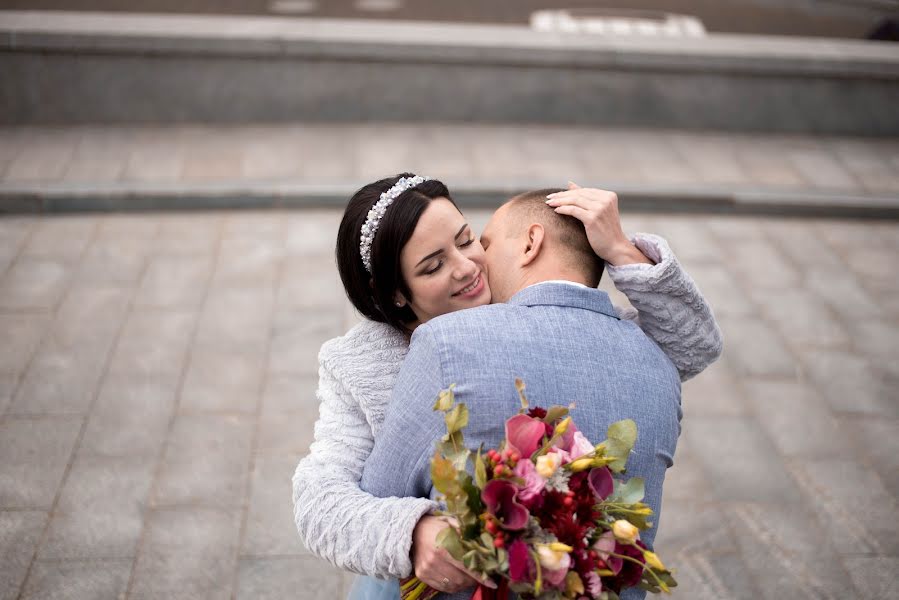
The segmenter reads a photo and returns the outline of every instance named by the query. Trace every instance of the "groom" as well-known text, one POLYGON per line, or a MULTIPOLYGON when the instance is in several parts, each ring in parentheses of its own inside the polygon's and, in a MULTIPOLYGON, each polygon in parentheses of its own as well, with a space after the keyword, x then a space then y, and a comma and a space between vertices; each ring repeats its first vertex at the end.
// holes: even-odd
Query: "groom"
MULTIPOLYGON (((465 432, 467 446, 496 447, 504 436, 504 422, 521 407, 513 380, 520 377, 526 384, 530 402, 542 406, 576 404, 571 413, 579 429, 593 442, 604 440, 609 424, 629 417, 637 422, 639 435, 626 475, 645 478, 645 502, 653 509, 655 526, 640 536, 651 549, 658 523, 665 471, 672 463, 681 424, 679 374, 664 354, 634 323, 619 320, 607 294, 596 289, 604 264, 591 252, 583 252, 589 246, 583 226, 572 217, 559 214, 545 204, 545 191, 516 196, 497 210, 481 236, 494 304, 439 316, 416 329, 383 424, 363 473, 362 488, 377 496, 434 496, 429 470, 435 442, 446 432, 442 414, 432 408, 439 392, 454 383, 456 398, 470 409, 470 423, 465 432)), ((622 595, 623 600, 643 599, 645 592, 635 589, 622 595)), ((469 590, 440 598, 470 598, 469 590)))

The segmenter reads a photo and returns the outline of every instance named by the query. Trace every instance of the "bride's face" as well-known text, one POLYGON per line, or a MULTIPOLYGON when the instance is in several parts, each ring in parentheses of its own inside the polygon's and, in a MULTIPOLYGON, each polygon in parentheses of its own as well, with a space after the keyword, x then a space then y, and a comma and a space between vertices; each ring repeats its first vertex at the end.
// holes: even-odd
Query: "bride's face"
POLYGON ((445 199, 434 199, 428 206, 420 218, 413 234, 402 250, 400 259, 403 276, 413 297, 409 300, 397 292, 396 301, 409 304, 421 323, 443 314, 490 303, 491 295, 487 278, 484 251, 464 217, 450 201, 445 199))

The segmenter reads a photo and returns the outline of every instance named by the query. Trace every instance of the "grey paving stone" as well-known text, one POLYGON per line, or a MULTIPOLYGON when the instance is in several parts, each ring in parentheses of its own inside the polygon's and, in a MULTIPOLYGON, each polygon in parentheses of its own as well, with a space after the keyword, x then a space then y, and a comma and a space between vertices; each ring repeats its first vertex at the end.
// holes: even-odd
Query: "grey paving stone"
POLYGON ((825 269, 812 268, 804 271, 803 276, 804 280, 803 287, 821 301, 825 303, 836 313, 841 316, 848 330, 852 332, 857 325, 859 315, 865 315, 869 318, 878 318, 886 313, 878 303, 876 297, 870 293, 862 286, 861 281, 847 269, 825 269))
MULTIPOLYGON (((706 226, 706 219, 696 216, 660 215, 652 221, 653 228, 647 233, 655 233, 666 239, 674 253, 682 263, 689 264, 691 274, 695 268, 709 264, 727 263, 727 258, 717 240, 706 226)), ((622 217, 626 220, 627 216, 622 217)))
POLYGON ((95 240, 108 242, 117 241, 152 241, 158 234, 160 227, 160 222, 156 214, 150 213, 124 214, 111 213, 100 216, 95 240))
POLYGON ((72 270, 71 266, 62 261, 39 258, 21 258, 11 265, 0 282, 0 309, 53 309, 65 291, 72 270))
POLYGON ((0 600, 16 600, 19 596, 20 588, 24 581, 28 569, 47 520, 47 513, 42 511, 0 511, 0 600))
POLYGON ((345 597, 349 590, 347 583, 348 576, 321 560, 311 556, 300 557, 241 558, 239 565, 239 580, 237 594, 238 600, 275 600, 283 598, 294 598, 298 600, 345 597))
MULTIPOLYGON (((546 128, 532 125, 516 128, 506 143, 517 145, 524 153, 526 164, 530 166, 530 172, 528 176, 531 180, 559 182, 551 185, 563 187, 568 180, 579 182, 583 185, 595 185, 597 174, 587 168, 585 156, 593 153, 600 142, 592 138, 587 132, 565 128, 546 128)), ((431 173, 439 173, 439 177, 447 177, 443 172, 431 167, 438 167, 437 161, 429 161, 420 172, 431 173)), ((488 177, 503 178, 508 176, 502 172, 489 173, 479 169, 482 174, 488 177)), ((430 159, 442 153, 419 153, 420 160, 430 159)))
POLYGON ((787 349, 779 335, 764 321, 754 318, 734 318, 729 317, 719 319, 725 341, 723 357, 726 357, 739 376, 763 376, 786 377, 795 376, 798 370, 798 365, 795 358, 787 349))
POLYGON ((355 141, 352 132, 361 128, 342 124, 335 126, 303 123, 263 127, 258 131, 265 131, 264 137, 252 139, 243 144, 242 167, 247 178, 277 179, 289 177, 307 177, 337 179, 345 179, 355 176, 357 165, 355 141), (341 156, 344 160, 334 161, 333 156, 341 156), (277 153, 277 157, 271 155, 277 153))
POLYGON ((323 309, 329 308, 339 304, 345 297, 345 292, 338 273, 332 264, 328 263, 324 265, 316 263, 314 267, 304 260, 291 260, 287 262, 278 292, 277 304, 279 308, 296 309, 302 308, 323 309))
POLYGON ((867 555, 844 557, 843 562, 855 586, 860 593, 859 597, 872 600, 882 598, 888 598, 895 593, 896 578, 899 571, 899 557, 874 557, 867 555))
POLYGON ((262 394, 264 371, 264 354, 254 352, 220 351, 211 347, 195 348, 191 356, 180 398, 180 414, 216 413, 244 413, 255 414, 262 394))
POLYGON ((36 182, 57 181, 61 179, 73 154, 81 135, 77 129, 69 128, 57 131, 34 129, 30 130, 28 136, 28 143, 23 146, 9 164, 4 175, 5 180, 13 182, 36 182))
POLYGON ((724 184, 747 184, 751 181, 740 162, 736 152, 738 145, 733 143, 733 139, 725 135, 705 133, 701 134, 673 134, 668 137, 683 159, 690 165, 692 172, 697 174, 702 182, 724 184))
POLYGON ((896 499, 887 491, 878 475, 858 462, 847 458, 838 459, 810 458, 790 460, 790 471, 809 499, 808 505, 817 513, 819 521, 826 524, 825 530, 834 548, 841 554, 854 554, 863 553, 896 556, 899 549, 899 523, 895 518, 897 511, 896 499))
POLYGON ((205 257, 156 257, 150 259, 135 300, 136 305, 140 307, 173 308, 189 309, 198 307, 202 302, 213 266, 212 260, 205 257))
POLYGON ((896 249, 885 229, 878 228, 874 223, 866 222, 835 220, 823 220, 814 223, 814 227, 824 240, 840 253, 853 251, 857 249, 872 248, 887 250, 896 249))
POLYGON ((48 534, 39 551, 38 558, 45 559, 96 558, 126 558, 135 556, 143 524, 143 513, 155 469, 155 462, 142 457, 114 458, 94 456, 80 456, 75 460, 63 486, 58 505, 51 520, 48 534))
POLYGON ((240 524, 240 511, 210 508, 180 507, 148 511, 146 518, 146 530, 140 553, 136 562, 129 597, 135 599, 165 598, 173 600, 185 600, 197 598, 227 599, 232 596, 238 533, 240 524))
POLYGON ((27 371, 8 409, 9 414, 30 415, 83 415, 88 411, 96 393, 102 373, 102 357, 86 352, 80 354, 65 354, 57 353, 47 359, 41 358, 41 363, 35 362, 27 371))
POLYGON ((27 508, 50 509, 73 450, 82 422, 80 418, 63 417, 15 418, 7 416, 0 424, 0 478, 0 508, 27 508))
POLYGON ((253 420, 247 417, 211 416, 177 416, 168 441, 161 472, 156 484, 152 505, 156 507, 188 504, 221 507, 239 507, 244 505, 250 457, 253 420))
POLYGON ((192 256, 196 255, 211 256, 216 252, 222 225, 222 216, 206 213, 188 213, 190 214, 164 215, 160 218, 160 227, 156 241, 156 253, 161 256, 192 256))
POLYGON ((786 598, 815 600, 857 597, 856 592, 833 547, 829 545, 824 528, 816 518, 805 510, 777 503, 752 502, 727 505, 724 513, 731 526, 753 580, 762 591, 762 597, 771 600, 786 598))
POLYGON ((749 292, 758 305, 762 306, 763 314, 776 325, 776 329, 791 346, 798 347, 841 348, 848 345, 850 338, 847 330, 827 305, 814 294, 799 289, 763 289, 752 287, 749 292))
POLYGON ((686 419, 694 415, 701 416, 724 415, 744 415, 748 412, 743 390, 727 360, 719 360, 697 376, 682 385, 682 405, 686 419))
POLYGON ((225 238, 221 243, 219 254, 212 280, 212 288, 232 286, 248 286, 272 288, 278 279, 284 255, 283 241, 279 239, 264 238, 247 237, 225 238))
POLYGON ((678 445, 674 459, 674 464, 666 473, 663 491, 663 507, 667 507, 669 500, 676 501, 687 499, 697 501, 709 501, 715 498, 709 475, 705 472, 703 466, 689 448, 690 428, 682 435, 681 441, 678 445))
POLYGON ((50 561, 37 560, 35 563, 27 583, 23 589, 23 598, 30 600, 103 600, 114 598, 123 598, 131 570, 131 560, 50 561))
POLYGON ((842 415, 838 418, 841 435, 846 437, 854 451, 854 456, 862 457, 869 466, 879 473, 883 482, 895 498, 899 498, 899 420, 862 416, 842 415))
POLYGON ((732 266, 735 274, 745 289, 749 287, 756 287, 766 289, 779 289, 790 288, 798 286, 801 280, 798 272, 787 260, 785 256, 769 242, 765 241, 743 240, 732 240, 727 244, 728 264, 732 266))
POLYGON ((418 157, 424 164, 421 172, 437 174, 444 182, 470 179, 475 170, 475 166, 472 159, 473 149, 478 140, 478 125, 468 126, 458 124, 450 125, 429 125, 422 128, 419 144, 432 144, 441 148, 441 152, 421 153, 418 157))
POLYGON ((873 365, 880 366, 895 373, 895 369, 899 363, 899 325, 883 320, 859 322, 849 329, 849 334, 853 341, 854 348, 860 353, 870 358, 873 365))
POLYGON ((802 219, 774 221, 765 227, 765 231, 769 238, 773 240, 779 251, 783 253, 790 261, 805 273, 806 269, 815 269, 825 271, 845 270, 845 264, 835 251, 820 236, 815 227, 818 222, 813 220, 802 219))
POLYGON ((880 250, 868 247, 862 247, 846 252, 845 259, 853 273, 867 286, 874 289, 890 291, 899 291, 899 280, 896 276, 896 252, 886 253, 880 250))
POLYGON ((869 143, 853 140, 839 140, 832 144, 833 150, 842 163, 853 176, 858 181, 869 191, 876 193, 886 193, 899 191, 899 176, 886 158, 881 155, 876 147, 869 143))
POLYGON ((274 455, 298 455, 308 453, 310 444, 313 440, 314 425, 319 415, 318 410, 307 410, 307 411, 260 416, 257 443, 257 452, 274 455))
POLYGON ((150 242, 144 239, 116 238, 109 237, 95 240, 86 251, 76 272, 75 277, 79 282, 102 284, 110 283, 129 284, 135 284, 139 281, 145 267, 151 246, 150 242))
POLYGON ((18 217, 0 216, 0 276, 19 254, 21 248, 24 244, 30 232, 38 221, 36 217, 18 217))
POLYGON ((184 157, 183 145, 174 139, 172 133, 162 128, 147 128, 135 130, 133 138, 134 142, 128 150, 127 162, 122 176, 124 180, 149 181, 175 181, 181 176, 184 157))
POLYGON ((71 288, 57 311, 56 318, 47 332, 39 351, 38 362, 49 354, 65 354, 79 350, 89 350, 97 354, 105 354, 119 330, 127 313, 132 292, 130 288, 108 285, 84 285, 79 281, 71 288))
POLYGON ((659 184, 686 184, 696 182, 701 176, 678 148, 674 146, 668 138, 655 132, 630 132, 626 137, 623 145, 637 163, 642 172, 644 181, 659 184))
POLYGON ((839 439, 840 429, 827 404, 810 386, 790 381, 745 381, 746 395, 760 423, 783 456, 826 457, 837 457, 845 454, 845 448, 835 441, 839 439))
POLYGON ((242 541, 241 556, 277 556, 306 554, 295 525, 293 513, 291 477, 297 465, 298 456, 261 456, 257 457, 252 475, 252 486, 244 540, 242 541))
POLYGON ((274 297, 273 290, 269 287, 247 287, 237 288, 220 288, 210 290, 200 314, 195 344, 202 346, 211 346, 223 351, 239 351, 260 354, 264 353, 270 334, 274 297))
POLYGON ((3 416, 12 399, 15 388, 18 382, 18 377, 11 374, 5 373, 0 375, 0 417, 3 416))
POLYGON ((729 249, 730 244, 737 241, 744 242, 762 242, 767 241, 764 230, 767 221, 758 217, 738 216, 727 216, 715 215, 702 218, 705 228, 709 229, 725 250, 729 249))
POLYGON ((318 257, 327 257, 328 261, 332 260, 339 224, 343 213, 330 210, 310 210, 288 217, 287 227, 286 248, 289 255, 298 255, 306 260, 311 260, 313 256, 318 257))
POLYGON ((285 413, 302 412, 309 412, 317 415, 319 403, 316 393, 318 382, 318 374, 300 375, 296 376, 287 374, 285 375, 274 375, 267 378, 263 396, 262 409, 262 415, 277 415, 285 413))
POLYGON ((796 168, 785 158, 786 150, 782 141, 772 136, 760 136, 754 139, 748 139, 737 148, 737 156, 743 168, 752 181, 762 185, 788 187, 796 187, 806 184, 796 168))
POLYGON ((786 471, 782 460, 774 450, 763 430, 754 419, 735 417, 692 417, 683 428, 689 449, 703 467, 712 483, 715 496, 722 501, 769 502, 785 505, 799 504, 801 500, 798 488, 786 471))
POLYGON ((121 127, 90 128, 81 139, 76 147, 63 176, 63 181, 70 182, 93 182, 118 181, 124 171, 128 158, 127 149, 133 145, 133 129, 121 127))
POLYGON ((24 370, 37 348, 46 331, 50 327, 51 318, 45 314, 0 314, 0 336, 5 341, 0 348, 0 372, 17 374, 24 370))
POLYGON ((115 374, 154 375, 177 375, 183 370, 197 315, 193 310, 136 310, 131 313, 126 322, 110 361, 110 372, 115 374))
POLYGON ((321 345, 329 339, 341 334, 342 315, 333 310, 327 312, 306 310, 304 311, 277 311, 274 316, 270 349, 269 372, 280 374, 288 373, 297 374, 317 373, 318 367, 317 356, 321 345))
POLYGON ((33 258, 47 258, 69 262, 78 260, 80 256, 92 239, 97 226, 97 217, 73 216, 55 216, 40 220, 36 225, 22 251, 22 255, 33 258))
POLYGON ((698 549, 689 553, 677 554, 667 560, 677 568, 675 576, 678 584, 672 591, 673 597, 688 598, 692 600, 757 600, 761 595, 753 578, 746 568, 744 560, 738 552, 710 552, 704 549, 698 549))
POLYGON ((807 183, 818 188, 851 189, 859 187, 859 182, 841 163, 836 156, 825 150, 807 151, 795 151, 790 153, 789 160, 792 165, 800 174, 807 183))
POLYGON ((242 176, 242 152, 238 149, 233 149, 221 146, 213 149, 190 147, 185 154, 182 166, 181 181, 239 180, 242 176))
POLYGON ((899 404, 895 400, 895 381, 887 374, 872 367, 868 361, 853 354, 839 351, 816 351, 807 353, 803 357, 803 361, 812 380, 833 410, 841 412, 872 415, 895 418, 899 415, 899 404))
POLYGON ((717 316, 728 316, 741 317, 759 315, 759 310, 750 297, 741 287, 738 282, 740 278, 735 275, 731 267, 711 264, 697 264, 691 263, 687 269, 688 274, 692 277, 717 316))
POLYGON ((119 375, 105 378, 89 417, 83 438, 79 448, 79 455, 94 455, 116 457, 137 456, 153 465, 165 441, 176 402, 177 376, 143 375, 119 375))

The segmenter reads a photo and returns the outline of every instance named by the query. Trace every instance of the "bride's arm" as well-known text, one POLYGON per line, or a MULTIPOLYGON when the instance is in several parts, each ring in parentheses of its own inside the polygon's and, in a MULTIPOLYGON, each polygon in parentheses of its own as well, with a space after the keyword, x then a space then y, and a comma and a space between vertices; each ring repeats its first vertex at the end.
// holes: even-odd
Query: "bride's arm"
POLYGON ((312 553, 343 569, 382 578, 409 576, 412 571, 410 552, 415 527, 421 517, 436 507, 434 501, 418 498, 377 498, 361 490, 359 484, 364 464, 373 447, 373 433, 359 405, 328 368, 321 364, 319 385, 320 413, 309 455, 299 462, 292 480, 295 522, 304 545, 312 553))
POLYGON ((631 242, 623 233, 620 223, 617 195, 608 191, 579 187, 571 183, 568 191, 550 195, 549 203, 558 213, 573 216, 583 222, 593 250, 607 262, 607 272, 618 290, 624 293, 636 310, 618 310, 621 318, 634 320, 649 337, 658 344, 678 370, 681 380, 687 380, 703 370, 720 356, 723 344, 721 333, 710 307, 693 280, 683 269, 665 240, 655 235, 639 234, 631 242))
POLYGON ((624 293, 635 309, 619 309, 620 318, 634 320, 649 337, 658 344, 678 370, 681 380, 685 381, 701 372, 721 355, 723 344, 721 332, 710 307, 695 283, 682 267, 664 239, 653 234, 637 234, 633 239, 634 245, 656 264, 633 263, 607 267, 607 272, 618 290, 624 293))

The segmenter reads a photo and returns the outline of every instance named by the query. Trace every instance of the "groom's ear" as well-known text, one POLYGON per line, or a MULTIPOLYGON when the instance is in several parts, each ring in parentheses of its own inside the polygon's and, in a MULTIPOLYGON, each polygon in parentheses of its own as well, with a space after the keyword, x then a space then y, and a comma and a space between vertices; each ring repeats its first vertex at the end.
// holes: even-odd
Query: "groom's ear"
POLYGON ((545 230, 542 224, 538 223, 533 223, 528 228, 526 232, 526 244, 522 264, 523 267, 530 265, 539 255, 542 250, 542 246, 545 238, 545 230))

